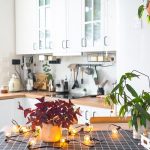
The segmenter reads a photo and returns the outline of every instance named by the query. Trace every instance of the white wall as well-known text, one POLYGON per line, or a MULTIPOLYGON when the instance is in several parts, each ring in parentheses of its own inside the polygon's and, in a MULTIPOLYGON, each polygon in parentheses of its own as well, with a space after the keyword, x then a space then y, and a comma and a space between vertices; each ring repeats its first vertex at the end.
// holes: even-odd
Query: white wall
MULTIPOLYGON (((137 13, 137 11, 141 1, 133 0, 117 0, 118 22, 117 30, 118 35, 117 44, 117 78, 119 79, 122 74, 126 72, 131 71, 135 69, 140 71, 150 76, 150 69, 149 65, 150 55, 150 24, 147 24, 145 19, 142 20, 142 27, 139 26, 138 23, 137 13)), ((143 80, 136 80, 134 84, 137 90, 141 91, 142 89, 149 90, 148 85, 148 81, 146 77, 142 76, 141 79, 143 80)))
POLYGON ((14 68, 11 64, 11 59, 16 57, 15 54, 15 26, 14 21, 15 23, 14 12, 14 0, 0 0, 0 86, 1 84, 5 84, 7 85, 11 74, 14 73, 14 68))

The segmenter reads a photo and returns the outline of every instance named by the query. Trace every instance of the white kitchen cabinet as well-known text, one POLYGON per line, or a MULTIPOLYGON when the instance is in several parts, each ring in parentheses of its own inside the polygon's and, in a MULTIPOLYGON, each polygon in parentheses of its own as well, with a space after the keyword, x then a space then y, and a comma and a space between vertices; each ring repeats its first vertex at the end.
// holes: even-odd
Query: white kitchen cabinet
POLYGON ((91 117, 106 116, 111 116, 111 109, 102 108, 98 108, 89 106, 80 105, 76 105, 76 107, 80 107, 80 109, 82 116, 79 116, 78 119, 78 123, 80 124, 84 124, 88 122, 89 122, 91 117))
POLYGON ((115 8, 113 8, 115 5, 115 1, 113 0, 82 0, 82 43, 81 42, 83 52, 93 52, 106 51, 104 50, 110 51, 115 50, 114 46, 115 38, 114 33, 115 27, 114 23, 115 15, 115 8))
POLYGON ((52 18, 51 5, 51 1, 49 0, 16 0, 15 2, 15 6, 16 26, 16 54, 39 54, 52 53, 52 48, 51 23, 52 18))
POLYGON ((53 3, 53 16, 54 16, 52 21, 53 27, 53 39, 54 43, 53 44, 54 52, 53 54, 57 56, 60 55, 60 56, 81 54, 81 38, 80 40, 81 34, 81 1, 79 0, 71 1, 73 0, 54 0, 53 3))
POLYGON ((106 0, 105 3, 106 3, 105 6, 106 13, 105 24, 105 50, 108 51, 116 51, 116 22, 117 24, 116 15, 116 0, 106 0))
POLYGON ((16 54, 35 54, 38 47, 38 32, 37 9, 37 1, 35 0, 15 0, 15 11, 16 29, 16 54))

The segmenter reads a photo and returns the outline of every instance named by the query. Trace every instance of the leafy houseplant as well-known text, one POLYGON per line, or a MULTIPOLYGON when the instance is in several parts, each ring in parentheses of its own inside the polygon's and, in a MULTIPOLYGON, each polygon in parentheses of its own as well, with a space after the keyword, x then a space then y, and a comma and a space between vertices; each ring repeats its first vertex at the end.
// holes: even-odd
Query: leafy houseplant
MULTIPOLYGON (((56 130, 51 131, 51 134, 47 131, 44 131, 43 135, 44 135, 48 134, 46 140, 44 136, 44 141, 48 141, 52 142, 53 141, 57 141, 60 139, 61 135, 57 135, 53 138, 49 137, 50 135, 54 135, 55 131, 56 132, 61 129, 59 127, 63 128, 67 128, 76 121, 78 120, 77 117, 77 115, 81 115, 79 111, 80 111, 80 108, 74 109, 74 105, 69 99, 69 102, 66 102, 62 100, 50 101, 45 101, 45 99, 44 97, 40 98, 38 98, 36 99, 40 101, 34 105, 37 107, 34 109, 28 108, 24 109, 19 102, 19 107, 18 109, 22 110, 24 113, 24 117, 27 118, 28 118, 28 120, 27 124, 31 124, 31 125, 34 130, 36 126, 41 126, 42 129, 44 127, 48 129, 50 127, 46 125, 51 125, 56 130)), ((44 128, 43 130, 45 130, 44 128)))
POLYGON ((147 0, 146 5, 143 4, 139 6, 138 11, 138 17, 141 18, 142 18, 144 11, 145 10, 147 10, 147 22, 150 23, 150 0, 147 0))
POLYGON ((131 72, 128 72, 121 76, 119 83, 115 86, 109 95, 108 94, 105 100, 110 106, 112 103, 117 105, 120 104, 121 106, 120 110, 119 111, 119 116, 123 117, 128 113, 130 112, 131 114, 131 120, 129 121, 129 125, 132 126, 138 131, 139 126, 144 126, 146 129, 146 124, 147 120, 150 120, 150 116, 147 112, 150 106, 150 95, 148 92, 142 91, 142 93, 138 94, 135 90, 129 83, 133 78, 139 78, 139 75, 135 74, 131 72))
POLYGON ((46 78, 48 78, 48 82, 51 80, 53 80, 52 74, 50 73, 51 69, 50 70, 50 65, 47 64, 47 62, 44 64, 43 64, 42 68, 43 66, 43 71, 45 72, 48 77, 46 78))

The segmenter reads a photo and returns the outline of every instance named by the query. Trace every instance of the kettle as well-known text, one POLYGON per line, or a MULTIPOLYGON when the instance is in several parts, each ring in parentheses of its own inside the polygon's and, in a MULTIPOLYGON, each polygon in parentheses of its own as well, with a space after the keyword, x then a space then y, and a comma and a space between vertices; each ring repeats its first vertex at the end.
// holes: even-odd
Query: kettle
POLYGON ((17 74, 12 74, 12 76, 9 82, 9 86, 8 84, 9 88, 9 91, 12 92, 16 92, 21 90, 21 86, 20 79, 15 75, 17 74))

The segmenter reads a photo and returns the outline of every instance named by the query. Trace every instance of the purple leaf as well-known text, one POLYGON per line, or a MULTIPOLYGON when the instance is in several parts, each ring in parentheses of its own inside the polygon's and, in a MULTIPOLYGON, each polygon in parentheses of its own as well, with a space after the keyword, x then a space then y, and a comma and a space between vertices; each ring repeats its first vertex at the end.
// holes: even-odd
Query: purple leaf
POLYGON ((45 101, 45 97, 41 97, 43 98, 35 98, 38 100, 42 103, 45 101))
POLYGON ((20 110, 24 110, 20 103, 21 102, 18 102, 19 106, 18 109, 20 110))
POLYGON ((24 110, 24 117, 26 118, 28 114, 32 113, 31 112, 31 108, 28 108, 24 110))

